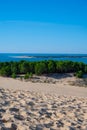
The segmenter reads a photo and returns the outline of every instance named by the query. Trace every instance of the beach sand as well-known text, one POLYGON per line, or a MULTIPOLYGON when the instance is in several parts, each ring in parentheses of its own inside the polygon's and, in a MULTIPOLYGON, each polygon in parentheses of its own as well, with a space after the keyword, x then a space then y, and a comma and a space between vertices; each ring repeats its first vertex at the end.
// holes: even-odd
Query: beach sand
POLYGON ((72 81, 75 80, 74 77, 67 77, 57 80, 59 81, 54 84, 50 83, 35 83, 23 81, 18 80, 20 79, 16 79, 6 78, 0 77, 0 129, 3 130, 87 130, 87 88, 83 87, 73 86, 69 85, 68 81, 72 81))

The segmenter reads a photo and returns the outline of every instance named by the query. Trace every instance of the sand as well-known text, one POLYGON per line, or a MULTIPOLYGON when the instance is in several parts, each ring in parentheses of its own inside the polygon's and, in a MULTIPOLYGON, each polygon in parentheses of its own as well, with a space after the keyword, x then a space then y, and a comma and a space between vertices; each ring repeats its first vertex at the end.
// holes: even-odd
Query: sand
POLYGON ((55 84, 49 83, 40 83, 36 82, 38 83, 27 82, 23 80, 24 81, 17 80, 19 79, 6 78, 0 77, 0 87, 3 88, 7 89, 20 90, 28 90, 32 92, 32 91, 37 92, 51 94, 55 95, 59 95, 74 96, 83 97, 87 97, 87 88, 86 88, 82 86, 83 87, 73 86, 69 85, 68 80, 69 82, 75 80, 75 77, 69 77, 56 80, 59 81, 55 84))
POLYGON ((74 77, 70 77, 59 79, 60 80, 56 83, 35 83, 23 81, 18 80, 20 79, 16 79, 6 78, 0 77, 0 129, 3 130, 87 130, 87 88, 83 87, 73 86, 69 85, 68 81, 72 81, 75 80, 74 77))

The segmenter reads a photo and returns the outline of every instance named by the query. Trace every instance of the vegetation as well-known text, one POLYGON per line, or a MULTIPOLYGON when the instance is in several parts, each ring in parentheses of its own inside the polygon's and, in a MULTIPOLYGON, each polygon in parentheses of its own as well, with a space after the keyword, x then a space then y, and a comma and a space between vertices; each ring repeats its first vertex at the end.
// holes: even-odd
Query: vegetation
POLYGON ((39 62, 35 64, 35 73, 36 75, 40 75, 46 73, 47 73, 47 68, 45 62, 39 62))
POLYGON ((75 74, 77 78, 82 78, 83 77, 83 73, 81 69, 80 71, 76 72, 76 74, 75 74))
POLYGON ((0 62, 0 75, 6 77, 11 77, 16 78, 16 76, 21 74, 25 75, 24 77, 25 79, 30 78, 31 78, 33 74, 39 75, 53 73, 75 73, 76 76, 80 78, 81 78, 84 73, 87 73, 87 65, 81 62, 64 61, 56 61, 50 60, 48 61, 32 62, 25 61, 15 62, 0 62))
POLYGON ((28 72, 27 72, 24 77, 24 79, 27 79, 32 78, 33 74, 28 72))
POLYGON ((29 77, 30 78, 34 77, 33 76, 32 72, 30 72, 29 77))
POLYGON ((29 73, 27 72, 24 77, 24 79, 29 79, 29 73))
POLYGON ((15 79, 17 77, 15 73, 13 73, 11 77, 15 79))

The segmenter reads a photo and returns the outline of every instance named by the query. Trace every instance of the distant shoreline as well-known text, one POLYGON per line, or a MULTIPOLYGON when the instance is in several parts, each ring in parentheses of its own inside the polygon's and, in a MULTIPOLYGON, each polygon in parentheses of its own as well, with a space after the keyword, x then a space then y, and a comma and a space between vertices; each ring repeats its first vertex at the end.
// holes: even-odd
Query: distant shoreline
POLYGON ((9 57, 18 58, 87 58, 87 56, 63 56, 65 55, 61 56, 63 55, 59 56, 27 56, 23 55, 25 56, 11 56, 9 57))
POLYGON ((82 62, 86 64, 87 64, 87 54, 55 54, 51 53, 53 54, 38 53, 0 53, 0 62, 4 62, 17 61, 25 60, 26 61, 39 61, 50 60, 54 60, 58 61, 62 60, 65 61, 66 60, 76 62, 82 62))

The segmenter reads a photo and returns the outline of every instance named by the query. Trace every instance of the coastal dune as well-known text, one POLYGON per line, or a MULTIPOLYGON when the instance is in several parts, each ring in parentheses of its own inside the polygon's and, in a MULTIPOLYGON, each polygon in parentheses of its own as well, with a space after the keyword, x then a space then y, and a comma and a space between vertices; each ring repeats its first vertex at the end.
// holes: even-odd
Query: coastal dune
POLYGON ((21 81, 18 79, 6 78, 0 77, 0 129, 3 130, 87 130, 87 88, 83 87, 73 86, 69 85, 67 81, 71 79, 72 78, 60 79, 60 81, 55 84, 49 83, 38 83, 26 82, 25 80, 21 81))
POLYGON ((3 88, 7 89, 20 90, 27 90, 33 92, 31 91, 37 92, 51 94, 55 95, 59 95, 74 96, 83 97, 87 97, 87 88, 86 88, 82 86, 83 87, 75 86, 68 85, 70 84, 66 82, 71 80, 71 79, 75 80, 74 77, 72 77, 68 78, 70 77, 66 78, 62 79, 64 80, 60 79, 58 80, 60 81, 55 84, 49 83, 37 83, 39 82, 35 83, 23 81, 17 80, 19 79, 6 78, 0 77, 0 87, 3 88))

